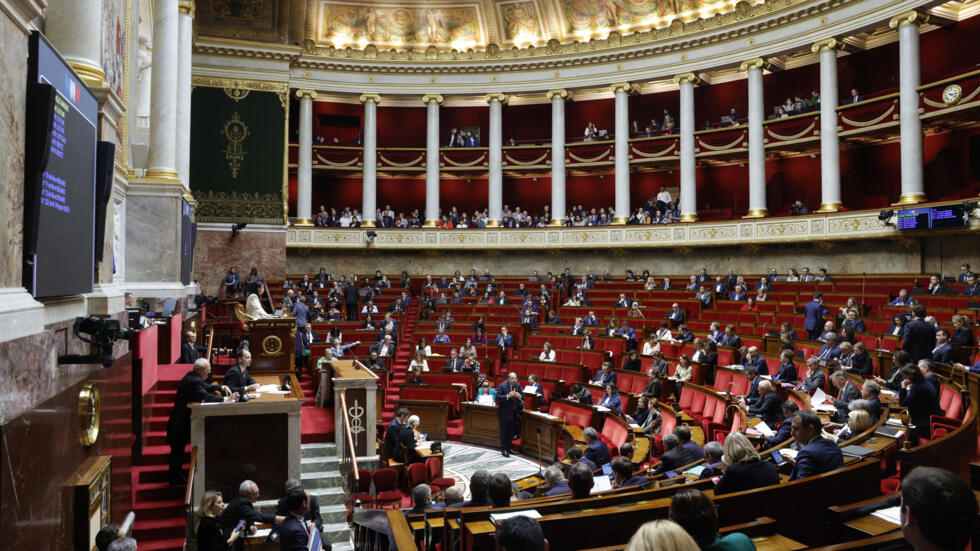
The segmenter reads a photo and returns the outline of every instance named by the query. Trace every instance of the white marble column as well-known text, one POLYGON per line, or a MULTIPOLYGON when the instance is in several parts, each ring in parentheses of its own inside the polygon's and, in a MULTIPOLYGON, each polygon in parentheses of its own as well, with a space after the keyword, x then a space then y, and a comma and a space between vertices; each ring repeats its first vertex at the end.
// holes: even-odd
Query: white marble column
POLYGON ((488 214, 487 227, 493 227, 499 226, 502 214, 502 106, 507 100, 507 96, 501 93, 490 93, 485 96, 485 100, 489 103, 489 150, 488 155, 489 169, 488 214))
POLYGON ((313 113, 312 104, 317 95, 316 91, 303 89, 297 91, 296 95, 299 100, 299 128, 297 166, 297 208, 295 226, 312 226, 312 162, 313 140, 313 113))
POLYGON ((49 0, 45 18, 45 35, 88 87, 93 88, 103 88, 107 86, 101 60, 102 34, 102 16, 103 0, 49 0))
POLYGON ((840 155, 838 132, 838 116, 837 111, 839 96, 837 73, 837 53, 843 44, 833 37, 814 43, 811 48, 812 53, 819 53, 820 59, 820 129, 821 151, 821 205, 817 212, 828 213, 837 211, 841 208, 840 155))
POLYGON ((741 69, 747 71, 748 89, 748 134, 749 178, 749 210, 746 218, 758 218, 765 217, 768 213, 766 201, 766 163, 763 122, 765 117, 763 75, 763 71, 767 64, 761 57, 742 62, 741 69))
POLYGON ((891 28, 897 28, 899 37, 900 80, 899 85, 901 173, 901 195, 897 204, 903 205, 919 203, 927 199, 924 192, 923 137, 919 112, 920 61, 919 40, 919 25, 924 22, 925 16, 915 11, 910 11, 891 19, 889 23, 891 28))
POLYGON ((627 82, 612 84, 611 89, 615 96, 614 158, 615 174, 615 216, 612 224, 624 225, 630 215, 630 180, 629 157, 629 117, 628 98, 633 89, 632 85, 627 82))
POLYGON ((175 157, 176 171, 180 180, 187 191, 185 196, 189 198, 190 180, 189 176, 190 164, 191 97, 192 85, 192 58, 195 6, 194 0, 179 0, 178 30, 177 81, 176 116, 176 123, 177 135, 175 157))
POLYGON ((362 227, 374 227, 376 218, 377 166, 377 106, 380 101, 380 96, 376 94, 362 94, 359 99, 364 105, 363 170, 362 197, 362 227))
POLYGON ((694 107, 693 88, 698 79, 694 73, 685 73, 674 77, 674 82, 679 85, 680 99, 679 123, 680 137, 680 222, 697 222, 696 181, 696 169, 694 143, 694 107))
POLYGON ((555 226, 561 226, 566 214, 566 179, 565 156, 565 101, 571 96, 565 88, 547 91, 547 97, 552 101, 551 162, 551 207, 552 219, 548 225, 555 226))
POLYGON ((152 56, 151 109, 150 143, 147 176, 154 179, 177 182, 176 161, 178 50, 179 39, 178 24, 178 0, 155 0, 154 7, 153 41, 154 45, 152 56))
POLYGON ((425 214, 424 227, 434 227, 439 218, 440 198, 440 149, 439 114, 440 106, 444 100, 443 96, 438 94, 427 94, 422 97, 423 102, 427 107, 426 158, 426 187, 425 214))

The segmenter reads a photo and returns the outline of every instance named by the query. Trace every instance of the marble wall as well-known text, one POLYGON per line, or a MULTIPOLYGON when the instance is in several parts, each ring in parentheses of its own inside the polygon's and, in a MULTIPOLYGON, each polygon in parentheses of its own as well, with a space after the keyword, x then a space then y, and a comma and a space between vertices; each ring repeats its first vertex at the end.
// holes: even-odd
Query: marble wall
MULTIPOLYGON (((441 251, 398 252, 346 251, 338 255, 326 250, 313 250, 307 256, 293 249, 288 252, 286 261, 288 273, 316 273, 322 265, 332 274, 373 273, 376 269, 391 274, 407 270, 413 274, 450 274, 457 270, 465 272, 474 267, 479 273, 488 268, 495 274, 509 275, 528 274, 535 269, 542 273, 559 271, 569 266, 574 274, 582 274, 587 267, 600 274, 606 271, 621 276, 628 268, 638 272, 647 269, 656 274, 693 274, 703 266, 712 274, 724 273, 732 267, 739 273, 762 273, 775 266, 780 273, 786 273, 790 267, 800 268, 807 265, 813 272, 824 266, 832 273, 904 273, 921 271, 921 254, 917 241, 911 249, 894 240, 868 240, 851 242, 824 242, 818 245, 791 245, 745 246, 710 248, 683 248, 675 252, 609 249, 590 251, 565 251, 551 250, 463 252, 441 251)), ((964 254, 970 247, 962 247, 964 254)))
POLYGON ((136 195, 130 194, 126 201, 126 280, 130 282, 178 282, 180 277, 180 258, 179 253, 181 245, 180 226, 180 197, 157 195, 136 195))
POLYGON ((24 135, 26 92, 24 76, 27 70, 27 37, 6 15, 0 15, 0 103, 0 245, 4 253, 0 258, 0 287, 18 287, 22 285, 21 262, 23 247, 23 215, 24 135))
POLYGON ((275 229, 249 226, 233 238, 230 224, 199 224, 196 241, 192 279, 198 282, 202 292, 214 296, 218 295, 221 281, 230 266, 235 266, 242 277, 254 266, 265 280, 283 280, 286 272, 286 238, 285 227, 275 229))

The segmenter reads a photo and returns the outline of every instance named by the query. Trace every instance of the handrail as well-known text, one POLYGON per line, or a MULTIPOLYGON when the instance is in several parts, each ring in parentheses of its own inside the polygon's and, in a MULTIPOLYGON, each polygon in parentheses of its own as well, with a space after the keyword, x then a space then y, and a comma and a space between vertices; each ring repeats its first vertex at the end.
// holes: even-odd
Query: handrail
POLYGON ((195 444, 191 450, 187 483, 185 491, 184 502, 185 507, 192 507, 193 480, 195 475, 198 452, 198 448, 195 444))
POLYGON ((345 390, 341 389, 337 392, 339 392, 343 414, 344 424, 344 431, 345 439, 348 445, 352 466, 352 470, 354 474, 354 480, 359 480, 358 470, 356 460, 356 454, 353 441, 351 434, 352 431, 347 408, 345 394, 345 390))
POLYGON ((209 332, 207 348, 205 357, 211 362, 214 334, 214 328, 212 327, 209 332))

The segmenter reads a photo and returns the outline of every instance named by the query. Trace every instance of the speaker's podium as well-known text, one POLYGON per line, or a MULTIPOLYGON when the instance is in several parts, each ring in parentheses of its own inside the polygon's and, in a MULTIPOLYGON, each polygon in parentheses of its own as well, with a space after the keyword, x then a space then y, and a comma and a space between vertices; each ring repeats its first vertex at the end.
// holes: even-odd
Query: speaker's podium
POLYGON ((253 378, 263 387, 255 393, 260 395, 246 402, 190 404, 191 414, 191 444, 198 447, 198 459, 193 482, 194 496, 202 496, 205 490, 220 490, 227 496, 237 496, 239 484, 246 479, 256 481, 267 499, 284 497, 283 483, 290 478, 301 479, 301 406, 306 398, 294 375, 253 374, 253 378), (290 391, 279 390, 283 377, 290 377, 290 391))
POLYGON ((335 439, 339 453, 349 455, 351 447, 358 463, 358 468, 371 469, 379 460, 375 439, 376 424, 380 416, 378 412, 379 377, 357 360, 345 360, 341 359, 325 363, 320 373, 321 379, 321 394, 332 392, 335 424, 335 439), (346 439, 345 421, 350 427, 350 441, 346 439))
POLYGON ((245 322, 252 355, 252 364, 249 369, 251 374, 280 373, 284 374, 292 372, 295 368, 295 353, 296 347, 295 318, 289 317, 251 320, 245 322))

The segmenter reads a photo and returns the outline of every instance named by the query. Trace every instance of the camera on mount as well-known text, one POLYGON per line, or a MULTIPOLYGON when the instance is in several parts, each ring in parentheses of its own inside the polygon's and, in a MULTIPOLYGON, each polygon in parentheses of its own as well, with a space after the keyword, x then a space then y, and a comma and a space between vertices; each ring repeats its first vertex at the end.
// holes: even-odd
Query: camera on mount
POLYGON ((129 340, 133 333, 131 329, 122 327, 119 320, 111 318, 102 318, 94 316, 76 318, 73 327, 73 334, 82 341, 97 346, 101 349, 101 355, 78 355, 72 354, 58 356, 58 364, 89 364, 100 363, 107 369, 114 363, 113 344, 119 340, 129 340))

